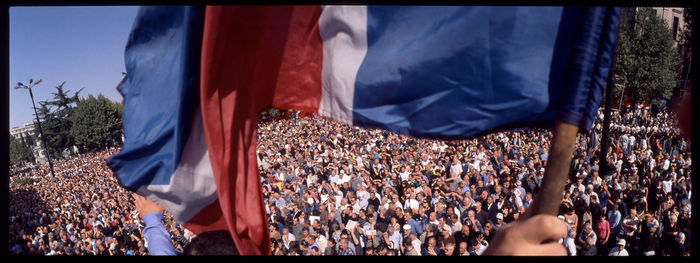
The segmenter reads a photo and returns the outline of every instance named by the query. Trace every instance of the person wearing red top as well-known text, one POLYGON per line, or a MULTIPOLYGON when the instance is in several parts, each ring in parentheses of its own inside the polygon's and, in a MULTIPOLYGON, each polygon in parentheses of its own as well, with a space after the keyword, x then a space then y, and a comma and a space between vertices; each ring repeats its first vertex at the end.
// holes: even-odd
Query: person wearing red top
POLYGON ((602 213, 599 218, 595 224, 595 228, 594 229, 596 234, 598 238, 598 247, 603 247, 607 246, 607 244, 610 234, 610 225, 608 221, 606 220, 606 216, 602 213))

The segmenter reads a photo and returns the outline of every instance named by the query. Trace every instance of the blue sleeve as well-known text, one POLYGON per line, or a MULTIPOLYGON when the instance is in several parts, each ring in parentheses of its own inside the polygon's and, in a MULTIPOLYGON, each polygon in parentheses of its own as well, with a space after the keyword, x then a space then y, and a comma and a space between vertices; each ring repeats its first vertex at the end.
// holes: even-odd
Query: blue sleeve
POLYGON ((424 230, 422 226, 417 222, 415 222, 414 225, 416 226, 416 230, 418 234, 416 235, 418 235, 422 234, 424 230))
POLYGON ((151 255, 176 255, 176 252, 172 244, 170 236, 161 222, 163 215, 158 212, 152 212, 145 215, 143 219, 145 226, 142 232, 146 241, 148 242, 148 250, 151 255))

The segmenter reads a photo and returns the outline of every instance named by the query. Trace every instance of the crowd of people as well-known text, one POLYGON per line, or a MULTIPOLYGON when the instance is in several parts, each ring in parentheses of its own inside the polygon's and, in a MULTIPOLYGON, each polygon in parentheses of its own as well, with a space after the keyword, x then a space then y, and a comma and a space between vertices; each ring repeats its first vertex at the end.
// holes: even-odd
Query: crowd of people
MULTIPOLYGON (((382 130, 353 127, 323 118, 300 118, 293 112, 289 117, 259 122, 258 162, 269 221, 273 255, 481 255, 499 230, 523 215, 540 189, 547 161, 552 133, 544 129, 526 129, 495 133, 470 140, 443 141, 414 138, 382 130)), ((672 115, 666 112, 652 113, 650 109, 640 107, 612 113, 611 132, 605 167, 598 159, 601 149, 603 115, 601 110, 590 133, 578 134, 568 183, 564 191, 559 218, 566 222, 569 232, 560 242, 570 255, 690 255, 691 162, 689 142, 680 136, 672 115)))
MULTIPOLYGON (((148 255, 147 245, 141 232, 143 225, 134 205, 134 199, 130 191, 120 186, 105 162, 108 157, 116 153, 119 149, 111 149, 100 152, 76 156, 63 160, 55 160, 54 167, 55 176, 49 176, 49 165, 43 164, 33 169, 18 169, 18 173, 10 178, 9 193, 9 254, 31 255, 148 255), (34 182, 20 183, 20 178, 32 178, 34 182)), ((166 228, 171 235, 173 244, 180 254, 194 235, 175 222, 167 212, 164 218, 166 228)))
MULTIPOLYGON (((259 121, 257 161, 268 216, 273 255, 424 255, 458 256, 481 255, 499 230, 523 215, 540 189, 548 159, 552 134, 549 130, 533 128, 494 133, 473 139, 445 141, 414 138, 382 130, 354 127, 320 117, 300 118, 294 113, 285 118, 259 121)), ((652 114, 648 108, 636 108, 613 114, 606 166, 599 162, 603 116, 601 111, 591 132, 577 136, 569 180, 562 195, 559 218, 567 223, 568 235, 559 241, 570 255, 690 255, 691 214, 690 143, 681 137, 669 113, 652 114)), ((147 245, 141 233, 143 226, 136 211, 131 192, 121 187, 104 162, 117 148, 55 161, 55 176, 49 176, 45 163, 31 169, 16 168, 10 181, 9 212, 10 253, 26 255, 148 255, 147 245), (18 183, 18 178, 34 178, 34 183, 18 183)), ((164 224, 179 254, 195 235, 175 222, 169 214, 165 213, 164 224)))

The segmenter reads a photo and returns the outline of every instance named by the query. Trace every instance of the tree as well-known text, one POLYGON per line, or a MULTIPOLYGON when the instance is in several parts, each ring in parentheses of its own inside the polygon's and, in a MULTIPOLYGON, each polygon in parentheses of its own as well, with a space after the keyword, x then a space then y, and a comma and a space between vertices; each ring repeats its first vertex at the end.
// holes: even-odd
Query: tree
POLYGON ((9 143, 10 162, 14 164, 24 161, 29 162, 34 162, 34 157, 31 148, 26 145, 20 140, 15 138, 10 133, 9 138, 9 143))
POLYGON ((81 152, 100 150, 107 147, 116 146, 121 143, 122 127, 122 120, 121 116, 123 107, 121 103, 113 102, 108 99, 101 94, 96 98, 90 94, 87 98, 79 101, 71 118, 72 126, 70 133, 75 140, 76 145, 81 152))
POLYGON ((662 101, 669 99, 676 84, 676 77, 679 69, 680 57, 673 46, 672 32, 666 25, 663 20, 656 15, 651 8, 647 7, 639 8, 634 18, 622 17, 619 30, 617 52, 616 56, 617 64, 614 70, 615 82, 621 84, 616 86, 615 92, 622 101, 622 96, 629 96, 634 106, 638 101, 660 105, 662 101))
POLYGON ((42 101, 38 103, 41 105, 39 118, 43 120, 44 130, 44 136, 46 136, 47 151, 51 156, 60 157, 62 151, 75 145, 74 138, 69 134, 72 124, 70 119, 74 110, 74 105, 79 100, 78 96, 82 89, 79 90, 71 96, 67 93, 71 92, 63 88, 65 81, 59 85, 55 87, 57 91, 53 93, 55 100, 47 101, 42 101))

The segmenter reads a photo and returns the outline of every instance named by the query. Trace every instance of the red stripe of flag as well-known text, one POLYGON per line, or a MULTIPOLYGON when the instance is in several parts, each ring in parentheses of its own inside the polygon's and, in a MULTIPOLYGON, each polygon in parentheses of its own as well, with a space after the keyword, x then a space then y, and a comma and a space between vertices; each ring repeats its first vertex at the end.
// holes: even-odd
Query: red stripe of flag
MULTIPOLYGON (((206 10, 202 48, 201 73, 201 104, 206 141, 217 187, 221 214, 241 255, 271 254, 267 220, 256 162, 256 120, 260 111, 272 105, 297 109, 317 111, 321 96, 320 78, 321 74, 322 53, 321 42, 317 24, 321 9, 316 6, 294 7, 290 6, 238 7, 209 6, 206 10)), ((206 213, 216 219, 215 202, 194 219, 206 213)))

